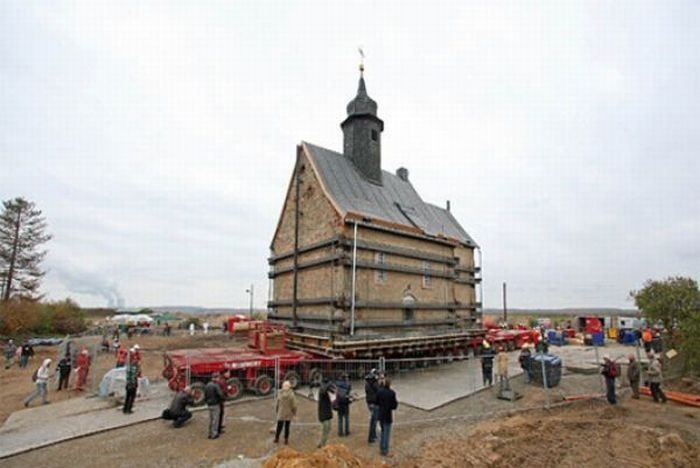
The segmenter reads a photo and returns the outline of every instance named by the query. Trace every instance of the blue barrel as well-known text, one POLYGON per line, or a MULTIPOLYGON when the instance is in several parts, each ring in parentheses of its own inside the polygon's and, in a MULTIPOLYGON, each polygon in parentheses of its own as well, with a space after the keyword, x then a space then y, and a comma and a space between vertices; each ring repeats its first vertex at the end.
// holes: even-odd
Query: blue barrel
POLYGON ((547 338, 550 344, 556 345, 558 346, 562 346, 566 344, 566 337, 562 331, 552 330, 547 331, 547 338))
POLYGON ((562 361, 560 357, 550 354, 543 354, 537 353, 530 357, 530 368, 532 372, 533 382, 537 383, 544 386, 544 377, 546 375, 547 387, 554 387, 558 385, 561 379, 562 361), (544 363, 544 375, 543 372, 543 361, 544 363))
POLYGON ((604 344, 604 336, 605 336, 603 332, 594 332, 596 333, 592 333, 592 345, 597 346, 603 346, 604 344))
POLYGON ((637 335, 635 330, 625 330, 625 331, 622 338, 622 344, 627 345, 635 345, 637 342, 637 335))

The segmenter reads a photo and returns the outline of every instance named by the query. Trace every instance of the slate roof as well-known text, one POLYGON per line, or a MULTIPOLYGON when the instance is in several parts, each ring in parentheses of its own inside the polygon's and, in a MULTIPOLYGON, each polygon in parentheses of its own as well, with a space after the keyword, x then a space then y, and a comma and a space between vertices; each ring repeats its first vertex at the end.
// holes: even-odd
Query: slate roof
POLYGON ((479 247, 449 211, 440 207, 424 202, 409 181, 403 180, 396 175, 382 170, 382 186, 371 182, 362 176, 349 159, 339 153, 304 142, 303 143, 324 185, 336 204, 344 213, 353 212, 373 218, 378 218, 397 224, 421 229, 426 235, 434 237, 440 235, 456 239, 470 246, 479 247))

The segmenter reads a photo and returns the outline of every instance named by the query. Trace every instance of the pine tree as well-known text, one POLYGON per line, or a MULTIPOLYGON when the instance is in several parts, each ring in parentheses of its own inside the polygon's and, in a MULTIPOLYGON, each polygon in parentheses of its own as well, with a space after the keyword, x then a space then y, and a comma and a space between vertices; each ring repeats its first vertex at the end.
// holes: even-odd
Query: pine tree
POLYGON ((38 301, 41 297, 38 291, 45 272, 41 270, 40 265, 46 254, 47 250, 41 250, 40 246, 50 240, 52 236, 46 233, 47 223, 40 210, 36 209, 34 203, 21 198, 5 201, 0 216, 0 284, 1 300, 6 301, 13 297, 19 297, 38 301))

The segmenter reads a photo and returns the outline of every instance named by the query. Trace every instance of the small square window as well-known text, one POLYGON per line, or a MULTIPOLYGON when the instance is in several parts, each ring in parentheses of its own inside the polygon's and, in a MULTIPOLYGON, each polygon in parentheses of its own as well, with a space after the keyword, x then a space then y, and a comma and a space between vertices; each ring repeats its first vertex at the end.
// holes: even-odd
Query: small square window
POLYGON ((423 288, 430 288, 432 283, 431 276, 431 266, 429 262, 423 262, 423 277, 422 284, 423 288))
MULTIPOLYGON (((375 272, 375 282, 382 284, 386 283, 386 278, 387 274, 386 270, 381 269, 377 269, 375 272)), ((375 264, 379 265, 380 268, 386 264, 385 259, 385 252, 375 252, 375 264)))
POLYGON ((371 137, 372 141, 373 141, 377 142, 379 138, 379 135, 377 130, 372 129, 371 132, 371 137))

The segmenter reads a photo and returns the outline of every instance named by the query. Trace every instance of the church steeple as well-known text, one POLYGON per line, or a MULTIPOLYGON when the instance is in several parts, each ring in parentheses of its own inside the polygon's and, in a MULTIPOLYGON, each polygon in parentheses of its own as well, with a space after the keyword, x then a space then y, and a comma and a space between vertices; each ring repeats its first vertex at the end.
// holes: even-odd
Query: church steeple
POLYGON ((358 170, 368 179, 372 182, 381 185, 382 181, 381 162, 381 135, 384 125, 383 121, 377 117, 377 103, 368 96, 363 73, 365 68, 361 65, 357 95, 347 104, 347 118, 340 124, 344 134, 344 155, 350 159, 358 170))

